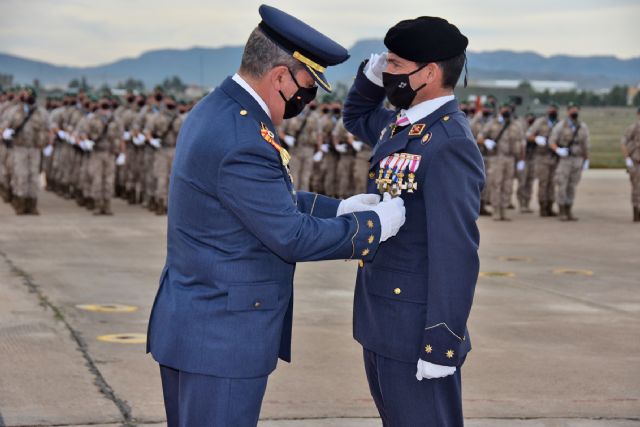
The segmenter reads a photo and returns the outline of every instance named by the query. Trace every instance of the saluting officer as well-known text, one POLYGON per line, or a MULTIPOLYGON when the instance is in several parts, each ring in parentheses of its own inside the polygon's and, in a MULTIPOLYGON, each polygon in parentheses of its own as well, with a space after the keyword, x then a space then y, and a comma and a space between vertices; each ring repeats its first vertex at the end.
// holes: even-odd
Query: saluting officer
POLYGON ((149 323, 148 349, 161 366, 161 376, 169 426, 256 426, 269 374, 275 369, 278 357, 288 362, 291 358, 292 282, 296 262, 325 259, 373 259, 381 242, 396 234, 404 221, 404 206, 400 199, 378 203, 379 195, 361 195, 342 201, 295 190, 288 169, 289 156, 274 130, 284 119, 298 115, 315 96, 318 86, 331 90, 324 74, 325 68, 345 61, 349 56, 344 48, 298 19, 265 4, 259 8, 262 21, 247 40, 239 71, 196 105, 182 126, 177 144, 169 190, 167 258, 149 323))
POLYGON ((385 426, 459 426, 463 424, 460 369, 471 347, 466 325, 471 306, 479 268, 478 252, 479 234, 476 223, 480 206, 480 193, 484 184, 483 161, 464 113, 460 111, 453 92, 466 60, 467 38, 453 25, 439 17, 420 17, 399 22, 387 32, 384 42, 389 54, 375 55, 361 66, 345 102, 344 121, 346 128, 358 138, 374 147, 368 189, 370 193, 389 193, 404 200, 407 212, 407 223, 393 239, 381 244, 373 261, 363 260, 357 278, 354 307, 354 337, 363 347, 365 368, 372 396, 385 426), (383 103, 385 94, 397 110, 385 109, 383 103))

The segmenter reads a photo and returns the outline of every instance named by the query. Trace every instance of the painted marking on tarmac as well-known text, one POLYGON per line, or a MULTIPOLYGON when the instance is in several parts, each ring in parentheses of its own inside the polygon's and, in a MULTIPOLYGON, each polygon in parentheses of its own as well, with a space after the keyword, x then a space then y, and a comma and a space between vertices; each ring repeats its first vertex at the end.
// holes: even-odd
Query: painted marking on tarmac
POLYGON ((499 255, 498 260, 502 261, 511 262, 531 262, 532 258, 530 257, 516 256, 500 256, 499 255))
POLYGON ((146 334, 136 333, 122 333, 120 334, 113 334, 98 336, 97 338, 99 341, 112 343, 127 344, 141 344, 146 343, 146 334))
POLYGON ((487 271, 489 272, 480 272, 479 275, 481 277, 516 277, 515 273, 511 272, 487 271))
POLYGON ((571 269, 559 268, 561 269, 557 269, 553 270, 553 274, 558 275, 572 275, 589 276, 593 276, 594 272, 590 270, 582 269, 571 269))
POLYGON ((138 307, 129 305, 117 304, 83 304, 79 305, 76 305, 76 308, 87 311, 97 312, 116 313, 123 313, 134 312, 138 310, 138 307))

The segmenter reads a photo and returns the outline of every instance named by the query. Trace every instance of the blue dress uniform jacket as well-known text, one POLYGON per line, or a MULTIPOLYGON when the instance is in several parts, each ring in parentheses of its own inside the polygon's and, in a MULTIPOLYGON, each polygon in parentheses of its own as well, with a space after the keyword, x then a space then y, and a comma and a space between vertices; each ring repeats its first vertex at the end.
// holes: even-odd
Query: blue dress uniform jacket
POLYGON ((396 113, 383 107, 384 89, 370 82, 363 73, 363 63, 344 105, 344 124, 349 131, 374 147, 368 184, 369 193, 378 193, 379 163, 395 153, 406 153, 420 156, 420 164, 415 173, 416 191, 401 193, 406 209, 406 222, 397 235, 381 244, 373 261, 361 263, 357 279, 354 306, 354 337, 364 348, 388 358, 415 364, 419 358, 438 365, 461 366, 471 346, 466 325, 472 303, 479 267, 479 234, 476 222, 479 210, 480 193, 484 185, 483 162, 465 116, 459 109, 455 100, 449 102, 418 122, 401 129, 395 128, 396 113))
POLYGON ((230 378, 251 378, 265 376, 275 369, 278 357, 290 362, 292 307, 292 282, 296 262, 333 259, 373 259, 380 240, 380 223, 376 212, 369 211, 335 217, 339 201, 311 193, 296 192, 278 151, 267 139, 279 143, 271 120, 253 97, 229 77, 196 106, 185 121, 179 136, 170 184, 168 215, 167 256, 149 324, 147 349, 160 364, 191 373, 230 378))

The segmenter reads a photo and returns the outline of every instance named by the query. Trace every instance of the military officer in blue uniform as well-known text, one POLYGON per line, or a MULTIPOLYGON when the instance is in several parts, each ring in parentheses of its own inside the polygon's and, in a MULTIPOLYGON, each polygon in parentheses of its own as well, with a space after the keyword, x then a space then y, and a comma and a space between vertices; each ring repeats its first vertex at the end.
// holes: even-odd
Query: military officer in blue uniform
POLYGON ((482 158, 465 115, 460 110, 453 93, 466 61, 467 38, 453 25, 441 18, 420 17, 398 23, 388 31, 384 41, 389 51, 362 63, 344 104, 344 124, 350 132, 374 147, 370 165, 368 191, 375 194, 387 192, 405 201, 406 223, 395 238, 380 245, 374 259, 361 261, 356 284, 354 307, 354 337, 363 347, 365 368, 372 396, 385 427, 462 426, 461 367, 471 347, 467 325, 479 269, 478 249, 479 233, 476 225, 485 178, 482 158), (398 109, 390 110, 383 107, 385 96, 398 109))
POLYGON ((148 349, 159 364, 169 427, 237 427, 256 426, 269 374, 275 369, 278 358, 291 361, 292 283, 296 261, 351 259, 372 260, 382 242, 396 234, 404 222, 404 207, 401 199, 381 201, 378 195, 364 194, 341 201, 310 193, 296 192, 288 168, 289 156, 274 131, 283 119, 295 116, 315 97, 318 85, 328 91, 332 90, 324 74, 325 68, 347 60, 347 50, 304 23, 280 10, 262 5, 259 10, 262 21, 247 40, 239 72, 228 79, 193 108, 179 134, 169 190, 167 256, 149 323, 148 349))

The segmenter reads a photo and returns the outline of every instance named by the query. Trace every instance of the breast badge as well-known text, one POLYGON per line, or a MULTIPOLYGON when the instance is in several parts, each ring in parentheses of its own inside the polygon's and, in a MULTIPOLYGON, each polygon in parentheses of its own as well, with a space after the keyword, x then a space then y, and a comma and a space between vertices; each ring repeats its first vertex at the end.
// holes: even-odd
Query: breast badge
POLYGON ((377 188, 380 194, 388 192, 394 197, 400 196, 404 190, 411 194, 418 189, 418 185, 415 179, 415 174, 420 164, 421 156, 407 153, 396 153, 387 157, 380 161, 379 166, 378 178, 376 180, 377 188))

